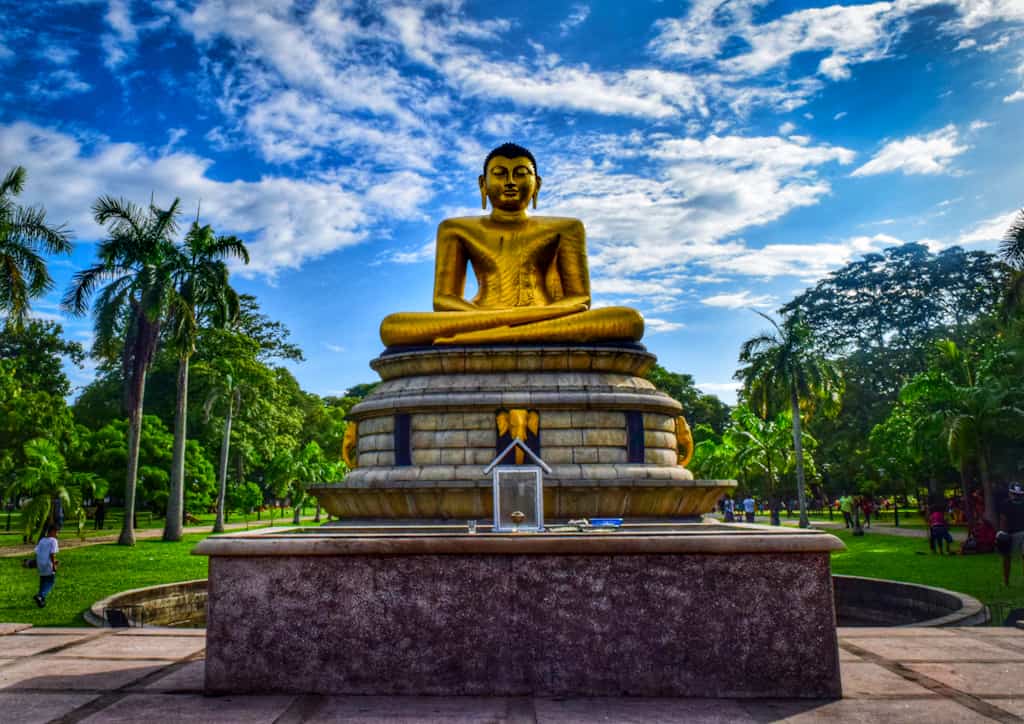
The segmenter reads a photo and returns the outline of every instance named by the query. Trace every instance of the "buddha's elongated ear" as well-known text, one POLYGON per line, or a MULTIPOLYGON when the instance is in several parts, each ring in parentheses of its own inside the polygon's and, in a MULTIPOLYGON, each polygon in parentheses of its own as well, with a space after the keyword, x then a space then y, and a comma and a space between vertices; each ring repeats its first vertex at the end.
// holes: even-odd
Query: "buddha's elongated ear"
POLYGON ((481 208, 486 211, 487 205, 487 198, 485 176, 481 174, 478 178, 478 183, 480 191, 481 197, 481 208))
POLYGON ((536 178, 536 184, 535 191, 532 197, 532 205, 533 209, 537 209, 537 202, 539 193, 542 183, 542 179, 539 175, 536 178))

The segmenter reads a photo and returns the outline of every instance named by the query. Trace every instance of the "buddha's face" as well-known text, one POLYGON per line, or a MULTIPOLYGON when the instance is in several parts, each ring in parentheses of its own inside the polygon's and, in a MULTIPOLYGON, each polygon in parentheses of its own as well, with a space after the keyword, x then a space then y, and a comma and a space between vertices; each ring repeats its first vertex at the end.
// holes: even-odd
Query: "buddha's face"
POLYGON ((490 200, 493 207, 505 211, 520 211, 526 208, 530 200, 540 189, 541 179, 535 172, 534 167, 529 158, 522 156, 511 158, 496 156, 489 161, 485 175, 479 177, 480 189, 490 200))

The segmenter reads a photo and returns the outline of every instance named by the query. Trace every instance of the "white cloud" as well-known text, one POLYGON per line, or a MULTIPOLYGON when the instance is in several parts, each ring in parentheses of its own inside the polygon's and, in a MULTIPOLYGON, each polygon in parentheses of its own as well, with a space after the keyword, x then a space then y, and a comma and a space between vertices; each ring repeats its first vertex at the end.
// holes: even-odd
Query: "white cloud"
POLYGON ((79 53, 77 49, 71 46, 58 44, 57 42, 49 41, 39 52, 40 56, 55 65, 66 65, 77 57, 79 53))
POLYGON ((796 130, 796 125, 788 121, 781 124, 778 129, 779 134, 783 136, 787 136, 791 134, 796 130))
POLYGON ((564 36, 568 35, 574 28, 586 21, 590 13, 590 6, 578 3, 573 5, 567 18, 560 23, 560 34, 564 36))
POLYGON ((833 117, 833 121, 838 121, 847 116, 849 112, 845 111, 840 111, 842 112, 837 112, 833 117))
POLYGON ((977 45, 977 41, 972 38, 965 38, 960 40, 956 46, 955 45, 954 51, 958 51, 965 50, 973 48, 977 45))
POLYGON ((1008 34, 1000 37, 991 43, 980 46, 979 50, 986 52, 996 52, 1005 48, 1009 45, 1011 38, 1008 34))
POLYGON ((718 294, 701 299, 701 303, 708 306, 734 309, 755 307, 764 308, 772 307, 778 303, 777 299, 770 295, 756 295, 747 290, 738 292, 718 294))
POLYGON ((27 84, 28 92, 33 96, 50 101, 86 92, 91 90, 91 86, 80 78, 74 71, 67 69, 59 69, 42 73, 27 84))
POLYGON ((1024 88, 1015 92, 1004 97, 1003 100, 1006 103, 1011 103, 1015 102, 1024 101, 1024 88))
MULTIPOLYGON (((272 274, 281 269, 298 267, 304 262, 364 240, 379 221, 411 213, 410 196, 373 196, 372 187, 378 182, 386 186, 394 177, 348 178, 348 187, 327 176, 312 176, 306 179, 265 176, 256 181, 212 179, 207 173, 212 161, 182 151, 156 156, 138 145, 98 140, 86 148, 76 137, 26 123, 0 126, 0 158, 16 158, 32 171, 32 182, 25 194, 27 203, 45 202, 49 218, 58 223, 68 221, 79 239, 99 238, 102 234, 87 212, 98 195, 107 194, 145 203, 151 190, 159 191, 158 206, 180 196, 186 210, 201 202, 203 219, 221 232, 242 235, 248 240, 252 261, 243 274, 272 274)), ((424 200, 430 190, 419 188, 424 200)))
POLYGON ((742 383, 735 381, 727 382, 699 382, 695 383, 696 387, 706 394, 720 396, 735 401, 736 392, 740 389, 742 383))
POLYGON ((823 242, 807 244, 770 244, 758 249, 745 249, 741 252, 718 262, 717 267, 735 274, 741 274, 754 277, 771 278, 782 276, 794 276, 808 283, 814 282, 861 255, 904 243, 900 239, 886 234, 877 234, 872 236, 860 236, 837 242, 823 242))
POLYGON ((868 176, 898 171, 905 175, 924 174, 940 174, 950 172, 950 164, 955 157, 967 151, 969 147, 960 143, 957 129, 952 124, 931 133, 919 136, 911 136, 887 143, 873 158, 853 171, 851 176, 868 176))
POLYGON ((345 352, 345 347, 340 345, 329 343, 324 342, 323 344, 325 348, 332 352, 337 353, 341 353, 345 352))
POLYGON ((676 331, 685 328, 685 324, 670 321, 658 318, 648 317, 644 317, 645 328, 645 332, 651 334, 666 333, 676 331))
POLYGON ((972 132, 977 132, 984 129, 992 126, 993 123, 979 119, 972 121, 969 125, 969 130, 972 132))
POLYGON ((1004 236, 1019 213, 1017 209, 993 216, 979 222, 958 236, 955 243, 962 246, 969 246, 999 241, 1004 236))

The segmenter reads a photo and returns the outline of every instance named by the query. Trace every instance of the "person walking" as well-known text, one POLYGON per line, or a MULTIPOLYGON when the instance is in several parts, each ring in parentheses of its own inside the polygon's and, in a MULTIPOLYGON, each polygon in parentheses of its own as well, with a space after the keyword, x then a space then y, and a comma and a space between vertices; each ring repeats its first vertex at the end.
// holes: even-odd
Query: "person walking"
POLYGON ((1009 587, 1009 578, 1012 559, 1024 555, 1024 487, 1018 482, 1009 484, 1008 497, 997 507, 999 524, 999 530, 996 536, 996 546, 1003 558, 1002 564, 1004 585, 1009 587))
POLYGON ((953 538, 949 531, 945 515, 945 505, 941 504, 933 507, 929 517, 929 543, 931 551, 942 555, 943 551, 943 541, 945 544, 945 551, 948 556, 951 552, 950 547, 953 542, 953 538))
POLYGON ((869 528, 871 527, 871 516, 874 511, 874 503, 873 499, 869 494, 862 497, 860 504, 861 511, 864 517, 864 527, 869 528))
POLYGON ((735 522, 734 508, 735 504, 731 496, 726 496, 724 500, 723 506, 724 518, 725 522, 735 522))
POLYGON ((55 582, 55 575, 58 563, 56 558, 59 548, 57 537, 60 530, 56 524, 50 524, 47 529, 46 535, 40 540, 35 549, 36 565, 39 576, 39 591, 33 598, 39 608, 45 607, 47 597, 53 589, 55 582))
POLYGON ((746 522, 751 523, 755 523, 755 516, 756 504, 754 498, 749 495, 742 501, 746 522))
POLYGON ((853 523, 852 513, 853 511, 853 499, 847 494, 843 494, 839 500, 839 508, 843 515, 846 528, 853 528, 853 523))

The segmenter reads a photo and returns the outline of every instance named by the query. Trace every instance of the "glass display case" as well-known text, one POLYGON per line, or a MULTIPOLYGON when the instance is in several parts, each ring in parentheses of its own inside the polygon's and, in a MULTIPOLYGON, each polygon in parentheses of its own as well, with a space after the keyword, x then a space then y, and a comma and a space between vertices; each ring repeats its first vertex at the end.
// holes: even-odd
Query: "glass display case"
POLYGON ((499 532, 543 531, 543 492, 542 471, 539 466, 529 465, 499 466, 493 469, 494 507, 494 531, 499 532))

